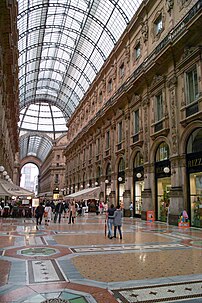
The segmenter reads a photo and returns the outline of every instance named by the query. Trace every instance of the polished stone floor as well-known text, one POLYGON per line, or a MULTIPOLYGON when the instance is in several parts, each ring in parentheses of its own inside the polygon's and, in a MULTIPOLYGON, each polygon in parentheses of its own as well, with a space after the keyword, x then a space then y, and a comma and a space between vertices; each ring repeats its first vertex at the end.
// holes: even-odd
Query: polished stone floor
POLYGON ((123 218, 123 239, 116 238, 108 239, 105 235, 105 216, 91 213, 81 217, 77 217, 75 225, 68 224, 67 218, 63 218, 61 223, 52 223, 48 226, 42 225, 36 226, 35 219, 21 218, 17 219, 7 218, 0 218, 0 303, 39 303, 43 302, 62 303, 128 303, 139 302, 143 303, 164 302, 174 302, 197 303, 202 302, 202 230, 194 228, 185 229, 167 225, 163 223, 148 223, 139 219, 123 218))

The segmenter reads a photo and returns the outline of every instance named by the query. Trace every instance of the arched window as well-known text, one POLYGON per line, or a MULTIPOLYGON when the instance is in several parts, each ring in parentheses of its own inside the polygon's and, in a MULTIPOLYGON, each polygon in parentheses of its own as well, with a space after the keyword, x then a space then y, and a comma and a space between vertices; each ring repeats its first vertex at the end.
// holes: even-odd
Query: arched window
POLYGON ((143 166, 143 157, 141 153, 139 152, 137 152, 136 156, 135 156, 133 164, 133 168, 137 168, 138 167, 143 166))
POLYGON ((202 152, 202 128, 200 128, 193 131, 194 132, 190 135, 187 145, 187 154, 193 153, 202 152))
POLYGON ((169 147, 167 143, 166 142, 162 142, 158 147, 156 154, 156 162, 165 161, 163 160, 168 160, 169 158, 169 147))
POLYGON ((121 158, 118 165, 118 173, 121 173, 125 171, 125 162, 123 158, 121 158))

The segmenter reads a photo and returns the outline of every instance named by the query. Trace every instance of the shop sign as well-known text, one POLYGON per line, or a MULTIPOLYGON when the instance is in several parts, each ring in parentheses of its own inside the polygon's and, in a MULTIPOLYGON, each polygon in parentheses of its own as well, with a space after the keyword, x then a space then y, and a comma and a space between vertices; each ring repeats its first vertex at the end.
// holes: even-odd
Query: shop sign
POLYGON ((193 160, 188 160, 188 167, 190 168, 195 167, 202 166, 202 158, 200 157, 201 158, 191 159, 193 160))

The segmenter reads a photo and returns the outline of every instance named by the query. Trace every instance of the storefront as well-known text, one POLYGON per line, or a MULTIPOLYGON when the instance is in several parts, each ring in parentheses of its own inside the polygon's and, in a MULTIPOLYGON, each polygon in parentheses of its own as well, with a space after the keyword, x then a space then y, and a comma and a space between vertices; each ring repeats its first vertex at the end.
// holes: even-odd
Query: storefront
POLYGON ((133 165, 133 186, 134 190, 133 207, 133 215, 136 217, 141 217, 142 205, 142 193, 144 190, 144 174, 143 161, 143 157, 141 153, 139 152, 138 152, 135 157, 133 165))
POLYGON ((169 149, 168 145, 164 142, 162 142, 159 146, 156 153, 155 166, 155 173, 156 195, 156 219, 160 221, 166 222, 167 218, 168 209, 170 202, 170 197, 171 179, 170 166, 169 153, 169 149))
POLYGON ((200 128, 194 131, 190 136, 187 145, 187 165, 188 185, 188 212, 192 226, 202 227, 202 129, 200 128))

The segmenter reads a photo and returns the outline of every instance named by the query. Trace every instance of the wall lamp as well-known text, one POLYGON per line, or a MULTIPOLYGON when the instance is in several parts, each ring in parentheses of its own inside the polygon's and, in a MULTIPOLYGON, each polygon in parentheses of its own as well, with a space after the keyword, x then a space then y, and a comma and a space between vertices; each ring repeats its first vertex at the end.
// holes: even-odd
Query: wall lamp
POLYGON ((118 181, 121 182, 123 180, 122 177, 118 177, 118 181))
POLYGON ((98 186, 98 182, 95 182, 95 186, 98 186))
POLYGON ((1 165, 0 168, 0 173, 1 173, 5 170, 4 166, 1 165))
POLYGON ((170 172, 170 168, 168 167, 164 167, 164 170, 163 168, 164 173, 168 174, 170 172))
POLYGON ((108 184, 109 182, 110 181, 106 179, 105 182, 105 184, 108 184))
POLYGON ((141 173, 137 173, 136 176, 138 179, 142 177, 142 174, 141 173))

